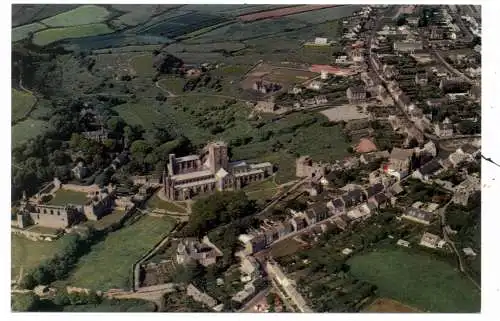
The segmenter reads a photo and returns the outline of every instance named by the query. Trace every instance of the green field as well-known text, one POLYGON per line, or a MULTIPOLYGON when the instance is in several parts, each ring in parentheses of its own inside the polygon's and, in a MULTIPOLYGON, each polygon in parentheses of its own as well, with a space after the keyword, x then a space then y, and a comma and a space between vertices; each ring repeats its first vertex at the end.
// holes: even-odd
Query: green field
POLYGON ((246 193, 250 199, 259 200, 264 200, 272 198, 276 193, 278 191, 277 184, 273 182, 273 178, 271 177, 263 181, 254 183, 253 183, 244 187, 243 189, 246 193))
POLYGON ((109 14, 108 10, 103 7, 94 5, 84 5, 74 9, 43 20, 42 21, 43 24, 53 27, 62 27, 71 26, 86 25, 105 21, 109 14))
POLYGON ((25 120, 18 123, 11 128, 11 132, 12 136, 11 138, 13 147, 39 135, 43 133, 47 128, 47 122, 40 120, 36 120, 29 118, 25 120))
POLYGON ((184 213, 186 212, 186 209, 183 207, 174 203, 165 201, 161 199, 156 195, 154 195, 149 199, 146 206, 152 209, 160 209, 168 211, 184 213))
POLYGON ((479 312, 481 303, 480 293, 468 279, 461 275, 457 269, 445 262, 437 260, 429 255, 407 252, 402 249, 382 249, 380 250, 355 256, 348 261, 353 275, 361 280, 369 282, 376 285, 380 296, 393 299, 425 311, 450 313, 471 312, 479 312))
POLYGON ((162 89, 167 91, 175 95, 179 94, 183 94, 182 90, 184 85, 184 80, 181 79, 176 77, 168 77, 162 79, 158 81, 158 87, 159 85, 162 89))
POLYGON ((29 24, 17 27, 12 29, 12 37, 11 42, 16 42, 26 38, 32 33, 46 28, 47 27, 40 23, 31 23, 33 24, 29 24))
POLYGON ((134 125, 140 125, 145 128, 149 128, 153 127, 153 124, 160 123, 165 116, 156 107, 151 104, 143 102, 145 103, 129 103, 121 105, 114 107, 114 110, 124 119, 127 124, 134 125))
POLYGON ((139 76, 151 76, 153 75, 155 71, 153 68, 153 61, 152 59, 153 57, 151 53, 147 53, 143 54, 139 54, 131 58, 131 66, 139 76))
POLYGON ((59 206, 68 204, 69 203, 77 205, 81 205, 85 204, 88 200, 87 195, 86 193, 67 190, 60 189, 55 193, 55 197, 48 202, 49 205, 59 205, 59 206))
POLYGON ((125 211, 115 209, 112 213, 109 214, 104 216, 104 217, 97 221, 89 221, 85 224, 87 224, 93 227, 98 230, 103 230, 118 222, 123 218, 126 213, 125 211))
POLYGON ((132 265, 158 242, 170 233, 175 224, 174 220, 166 217, 164 218, 146 216, 141 218, 133 224, 122 228, 107 235, 105 239, 99 243, 93 246, 92 251, 88 254, 82 257, 71 275, 65 282, 74 286, 88 288, 98 290, 106 290, 112 288, 129 288, 132 280, 132 265))
POLYGON ((12 89, 12 121, 16 121, 26 116, 28 112, 29 112, 36 102, 36 98, 32 94, 22 91, 16 89, 12 89))
POLYGON ((33 43, 39 46, 44 46, 57 41, 65 39, 101 35, 111 33, 114 31, 105 24, 101 23, 97 23, 95 24, 90 24, 86 25, 55 28, 48 29, 35 33, 33 39, 33 43))
POLYGON ((82 312, 148 312, 154 312, 156 308, 155 304, 149 301, 144 300, 130 299, 122 299, 118 300, 106 300, 97 305, 93 304, 79 305, 68 305, 63 308, 63 312, 71 312, 75 313, 82 312))
POLYGON ((13 279, 18 276, 22 265, 25 274, 29 270, 38 266, 42 260, 50 258, 65 246, 64 237, 52 242, 32 241, 20 236, 12 234, 11 237, 11 275, 13 279))
POLYGON ((43 226, 35 225, 27 229, 31 232, 34 232, 44 234, 53 234, 51 235, 57 234, 58 231, 60 231, 60 229, 52 228, 43 226))

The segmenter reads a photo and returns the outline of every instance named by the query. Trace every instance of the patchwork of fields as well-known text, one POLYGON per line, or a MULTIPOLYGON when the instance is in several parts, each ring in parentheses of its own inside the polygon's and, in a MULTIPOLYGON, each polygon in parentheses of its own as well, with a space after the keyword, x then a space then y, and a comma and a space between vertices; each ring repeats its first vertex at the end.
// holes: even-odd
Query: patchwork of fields
MULTIPOLYGON (((275 182, 268 181, 247 187, 248 195, 254 199, 269 198, 278 191, 277 185, 295 179, 295 157, 300 154, 308 154, 318 160, 335 160, 347 155, 348 144, 339 126, 330 126, 324 115, 296 113, 276 118, 266 115, 255 117, 240 95, 241 88, 237 83, 258 60, 289 61, 302 55, 312 57, 317 54, 301 52, 301 41, 314 37, 314 30, 309 19, 316 16, 317 23, 326 21, 333 10, 297 14, 278 20, 238 21, 237 16, 283 7, 275 5, 207 6, 202 5, 168 6, 146 5, 141 10, 123 5, 72 5, 64 7, 55 4, 52 10, 46 5, 36 14, 25 11, 26 18, 19 17, 12 31, 12 41, 27 40, 39 46, 51 46, 57 43, 78 52, 96 49, 92 54, 96 61, 92 71, 78 64, 78 59, 68 54, 62 68, 62 86, 79 94, 97 95, 103 92, 120 97, 138 96, 124 104, 115 106, 114 110, 130 125, 140 125, 147 130, 158 124, 189 138, 195 146, 200 146, 213 139, 223 139, 232 145, 232 160, 245 159, 251 162, 270 161, 278 167, 275 182), (212 75, 221 78, 222 89, 219 93, 205 87, 188 93, 182 91, 185 80, 166 76, 156 84, 150 80, 155 71, 152 67, 152 51, 175 38, 184 40, 170 45, 165 49, 189 63, 213 62, 222 65, 212 75), (154 97, 162 91, 167 97, 167 102, 159 103, 154 97), (119 75, 130 74, 136 77, 128 82, 120 80, 119 75), (97 87, 104 77, 108 82, 106 87, 97 87), (231 102, 231 97, 240 98, 235 102, 231 102), (310 137, 314 137, 315 144, 311 144, 310 137), (125 95, 123 89, 133 92, 125 95), (166 91, 177 96, 171 98, 166 91)), ((79 261, 75 269, 64 283, 94 289, 129 288, 132 263, 169 232, 175 224, 171 219, 145 216, 135 223, 110 234, 79 261)), ((22 266, 29 269, 57 251, 60 242, 36 243, 13 236, 13 273, 22 266)), ((40 109, 41 99, 29 117, 12 127, 12 140, 15 145, 41 134, 48 128, 48 123, 42 119, 49 119, 52 109, 50 100, 40 109)), ((266 80, 294 84, 316 76, 308 71, 296 71, 282 68, 267 76, 266 80)), ((33 106, 35 98, 13 89, 12 120, 22 118, 33 106)), ((64 193, 52 200, 51 204, 82 203, 84 196, 64 193)), ((102 229, 119 220, 125 213, 117 210, 92 226, 102 229)), ((174 211, 184 210, 177 205, 152 198, 148 205, 174 211)), ((323 26, 325 31, 334 30, 335 26, 323 26)), ((288 249, 276 249, 284 253, 288 249)))

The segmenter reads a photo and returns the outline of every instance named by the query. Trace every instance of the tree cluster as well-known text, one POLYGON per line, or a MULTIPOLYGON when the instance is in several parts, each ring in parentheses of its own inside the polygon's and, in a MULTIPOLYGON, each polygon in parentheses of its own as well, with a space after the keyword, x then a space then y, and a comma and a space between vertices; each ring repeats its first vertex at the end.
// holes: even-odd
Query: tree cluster
POLYGON ((55 281, 64 279, 76 264, 79 258, 88 252, 92 244, 96 241, 97 235, 93 230, 89 230, 89 233, 84 235, 76 234, 71 234, 67 236, 65 247, 52 258, 42 262, 34 269, 28 272, 23 278, 21 284, 22 287, 28 289, 32 289, 36 286, 49 284, 55 281))
POLYGON ((154 51, 153 54, 153 67, 161 74, 171 74, 175 73, 178 74, 185 63, 180 59, 170 54, 163 51, 162 52, 154 51))
POLYGON ((220 225, 225 224, 255 213, 257 209, 255 201, 249 200, 243 191, 229 191, 225 192, 217 192, 205 198, 200 199, 195 202, 192 207, 192 215, 190 215, 187 227, 191 234, 199 237, 203 236, 209 231, 220 225))

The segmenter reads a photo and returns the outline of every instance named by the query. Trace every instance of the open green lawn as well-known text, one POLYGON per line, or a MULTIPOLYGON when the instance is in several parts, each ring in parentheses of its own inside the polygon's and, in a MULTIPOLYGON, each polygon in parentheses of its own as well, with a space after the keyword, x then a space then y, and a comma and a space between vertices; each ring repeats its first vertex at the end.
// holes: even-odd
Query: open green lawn
POLYGON ((277 184, 273 182, 273 178, 271 177, 263 181, 259 182, 253 183, 244 187, 243 189, 247 194, 250 199, 259 200, 266 200, 272 198, 276 194, 277 190, 277 184))
POLYGON ((146 206, 152 209, 160 209, 168 211, 184 213, 187 212, 185 208, 172 202, 168 202, 161 199, 155 194, 149 199, 146 206))
POLYGON ((61 13, 52 17, 42 20, 43 24, 53 27, 62 27, 71 26, 86 25, 105 21, 109 14, 108 10, 102 6, 92 5, 82 5, 82 6, 66 12, 61 13))
POLYGON ((14 121, 16 121, 26 116, 26 115, 31 109, 36 102, 36 98, 32 94, 16 89, 12 89, 12 119, 14 121))
POLYGON ((35 225, 27 229, 31 232, 35 232, 43 234, 50 234, 55 235, 61 229, 52 228, 43 226, 35 225))
POLYGON ((258 182, 252 183, 244 187, 243 190, 246 192, 250 192, 268 189, 276 188, 278 184, 274 183, 272 176, 262 181, 258 182))
POLYGON ((69 203, 77 205, 82 205, 86 203, 88 199, 86 193, 67 190, 59 189, 55 194, 54 198, 48 202, 48 204, 53 205, 65 205, 69 203))
POLYGON ((13 147, 32 138, 34 138, 38 135, 42 134, 47 128, 47 122, 41 120, 37 120, 29 118, 25 120, 18 123, 11 128, 11 132, 12 136, 11 138, 13 147))
POLYGON ((469 280, 465 277, 454 267, 445 262, 436 259, 429 255, 417 253, 410 253, 402 249, 382 249, 355 256, 348 261, 353 275, 361 280, 377 285, 379 295, 393 299, 425 311, 450 313, 469 312, 479 312, 481 303, 480 293, 469 280))
POLYGON ((16 42, 26 38, 30 35, 30 33, 38 31, 46 28, 47 27, 42 24, 37 22, 35 23, 29 24, 17 27, 12 29, 12 37, 11 42, 16 42))
POLYGON ((94 289, 99 290, 106 290, 112 288, 129 288, 132 280, 132 265, 163 238, 168 235, 175 225, 175 221, 169 217, 162 218, 146 216, 141 218, 136 222, 129 226, 124 227, 107 235, 104 240, 93 246, 91 252, 81 258, 73 272, 65 282, 74 286, 94 289))
POLYGON ((86 224, 93 227, 98 230, 103 230, 109 227, 115 223, 119 222, 126 213, 126 212, 122 210, 118 210, 114 209, 113 212, 96 221, 88 221, 86 224))
POLYGON ((100 35, 111 33, 114 31, 105 24, 103 23, 95 23, 86 25, 65 27, 57 28, 53 28, 40 31, 35 34, 33 38, 33 43, 39 46, 44 46, 49 44, 60 40, 72 38, 76 38, 100 35))
POLYGON ((12 234, 11 237, 11 275, 13 279, 18 277, 22 265, 24 273, 31 269, 36 267, 42 260, 51 258, 55 254, 64 247, 64 236, 61 238, 52 242, 32 241, 21 236, 12 234))

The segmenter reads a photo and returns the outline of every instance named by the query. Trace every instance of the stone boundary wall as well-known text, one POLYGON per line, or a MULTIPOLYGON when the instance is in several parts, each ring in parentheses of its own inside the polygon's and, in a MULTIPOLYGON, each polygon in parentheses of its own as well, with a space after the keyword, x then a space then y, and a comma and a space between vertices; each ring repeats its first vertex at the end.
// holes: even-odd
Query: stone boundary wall
POLYGON ((53 234, 49 234, 30 231, 28 230, 24 230, 17 227, 11 226, 11 233, 24 236, 30 240, 35 241, 52 241, 57 239, 61 237, 62 233, 53 234))

